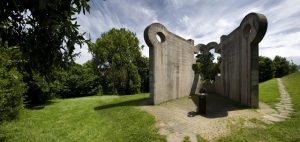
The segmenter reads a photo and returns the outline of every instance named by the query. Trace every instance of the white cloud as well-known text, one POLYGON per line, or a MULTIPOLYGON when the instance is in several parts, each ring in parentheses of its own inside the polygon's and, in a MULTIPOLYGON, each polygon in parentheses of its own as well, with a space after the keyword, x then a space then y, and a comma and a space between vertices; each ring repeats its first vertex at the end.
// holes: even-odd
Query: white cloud
POLYGON ((75 51, 75 53, 80 53, 75 60, 76 63, 82 64, 86 62, 92 58, 92 56, 88 51, 88 47, 86 44, 82 45, 81 49, 80 46, 76 45, 75 48, 76 46, 75 51))
MULTIPOLYGON (((260 44, 260 55, 271 57, 278 55, 293 59, 295 63, 300 64, 300 43, 297 37, 300 37, 300 3, 296 0, 292 1, 272 0, 259 0, 255 1, 251 0, 229 0, 225 1, 213 0, 190 0, 192 1, 180 0, 152 1, 142 0, 138 1, 134 0, 129 0, 125 1, 117 0, 95 1, 90 2, 91 8, 91 15, 78 15, 78 21, 81 26, 80 30, 90 34, 93 41, 103 33, 114 27, 119 28, 124 27, 136 33, 141 45, 146 45, 143 38, 143 32, 146 27, 154 22, 159 22, 165 25, 168 30, 184 38, 189 39, 191 38, 195 40, 195 44, 202 43, 207 43, 213 41, 219 42, 220 36, 228 34, 239 26, 244 16, 251 12, 258 12, 266 15, 268 19, 268 30, 263 40, 260 44)), ((91 58, 90 54, 84 50, 80 59, 91 58)), ((143 49, 143 55, 148 56, 149 50, 147 46, 143 49)))
POLYGON ((195 4, 196 3, 200 1, 198 0, 188 0, 190 1, 182 0, 167 0, 167 4, 171 7, 175 9, 183 8, 188 7, 195 4))
POLYGON ((300 57, 299 54, 300 56, 300 51, 296 48, 291 48, 287 49, 283 47, 279 48, 276 48, 276 54, 274 54, 274 48, 261 49, 260 51, 260 55, 261 55, 273 58, 277 55, 285 57, 298 57, 296 56, 300 57))

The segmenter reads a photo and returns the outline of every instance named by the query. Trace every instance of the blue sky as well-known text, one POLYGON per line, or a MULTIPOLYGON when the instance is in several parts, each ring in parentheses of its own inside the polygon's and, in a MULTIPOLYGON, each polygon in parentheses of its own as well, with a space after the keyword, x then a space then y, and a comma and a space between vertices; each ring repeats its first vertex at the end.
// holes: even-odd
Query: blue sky
MULTIPOLYGON (((283 56, 297 64, 300 65, 300 0, 213 0, 104 0, 91 0, 89 3, 91 7, 90 14, 80 14, 76 16, 79 24, 81 25, 80 32, 86 32, 94 42, 102 33, 114 28, 126 28, 135 33, 140 41, 140 45, 146 45, 142 51, 143 55, 148 56, 149 50, 144 41, 143 36, 143 32, 146 27, 152 23, 157 22, 161 23, 166 26, 168 30, 186 39, 195 39, 195 45, 201 43, 206 44, 213 41, 220 43, 220 35, 226 35, 238 27, 244 16, 251 12, 257 12, 266 15, 268 22, 268 29, 266 34, 259 46, 259 54, 268 57, 273 58, 277 55, 283 56)), ((92 58, 91 54, 88 52, 88 48, 85 44, 82 48, 77 47, 75 52, 81 52, 80 56, 76 58, 76 63, 83 63, 92 58)))

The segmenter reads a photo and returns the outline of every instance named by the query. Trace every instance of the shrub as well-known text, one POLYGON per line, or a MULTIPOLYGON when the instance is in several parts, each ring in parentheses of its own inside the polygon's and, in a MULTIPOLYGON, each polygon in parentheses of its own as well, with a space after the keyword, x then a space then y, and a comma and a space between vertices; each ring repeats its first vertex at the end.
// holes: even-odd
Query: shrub
POLYGON ((0 70, 0 118, 0 122, 2 122, 5 120, 9 120, 14 118, 17 116, 18 112, 22 107, 23 101, 23 94, 25 91, 25 85, 22 81, 22 77, 20 73, 14 68, 10 69, 4 68, 1 65, 0 70))
POLYGON ((17 47, 7 47, 7 44, 2 44, 0 39, 0 46, 1 44, 0 51, 0 115, 0 123, 4 122, 2 121, 10 120, 16 117, 19 111, 22 107, 23 101, 23 94, 26 90, 25 84, 24 84, 22 80, 22 76, 17 70, 16 66, 22 61, 17 59, 19 58, 20 53, 17 47))
POLYGON ((261 56, 259 58, 259 82, 262 82, 273 78, 275 70, 275 67, 273 62, 270 58, 261 56))
POLYGON ((33 80, 29 81, 28 82, 29 89, 27 91, 25 95, 25 101, 26 105, 30 106, 39 105, 46 103, 48 100, 53 98, 57 92, 57 90, 53 90, 53 84, 52 80, 46 79, 46 77, 41 75, 36 72, 34 72, 32 76, 33 76, 33 80))
POLYGON ((86 67, 81 65, 75 63, 71 65, 69 69, 64 71, 60 71, 59 75, 60 79, 58 79, 56 83, 52 83, 53 86, 58 85, 52 89, 56 88, 58 91, 59 96, 64 97, 62 98, 75 97, 97 95, 102 94, 102 87, 100 84, 100 79, 97 75, 93 74, 92 69, 86 67))
POLYGON ((275 72, 274 76, 277 78, 279 78, 289 74, 290 72, 289 62, 287 61, 285 57, 275 56, 274 60, 273 61, 275 68, 275 72))

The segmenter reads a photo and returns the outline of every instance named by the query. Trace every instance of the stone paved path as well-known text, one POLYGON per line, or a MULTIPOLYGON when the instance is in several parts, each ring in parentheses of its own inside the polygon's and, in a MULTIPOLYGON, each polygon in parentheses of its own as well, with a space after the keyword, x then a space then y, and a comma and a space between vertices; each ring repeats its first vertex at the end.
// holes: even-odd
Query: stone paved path
POLYGON ((155 116, 157 122, 156 125, 159 129, 159 134, 167 136, 167 142, 182 142, 185 136, 189 137, 191 142, 197 142, 196 135, 198 134, 205 139, 209 141, 214 141, 218 137, 230 134, 231 130, 234 129, 244 127, 248 128, 259 127, 264 127, 264 125, 260 125, 254 122, 257 120, 267 123, 272 123, 288 119, 293 110, 292 106, 291 99, 284 86, 281 79, 277 79, 278 81, 278 87, 281 94, 280 101, 276 106, 276 110, 272 108, 268 105, 264 103, 260 102, 260 109, 244 109, 239 106, 226 98, 216 95, 210 93, 207 97, 207 115, 197 115, 193 116, 193 111, 194 113, 196 107, 191 99, 187 97, 171 101, 154 106, 150 105, 141 106, 142 109, 146 111, 155 116), (188 115, 192 113, 192 116, 188 115))
POLYGON ((291 104, 291 99, 283 84, 281 79, 279 78, 277 78, 278 87, 281 95, 279 99, 280 99, 280 102, 275 105, 276 111, 274 112, 265 114, 264 117, 267 121, 274 122, 278 122, 283 121, 289 118, 290 118, 290 116, 293 111, 292 102, 291 104))

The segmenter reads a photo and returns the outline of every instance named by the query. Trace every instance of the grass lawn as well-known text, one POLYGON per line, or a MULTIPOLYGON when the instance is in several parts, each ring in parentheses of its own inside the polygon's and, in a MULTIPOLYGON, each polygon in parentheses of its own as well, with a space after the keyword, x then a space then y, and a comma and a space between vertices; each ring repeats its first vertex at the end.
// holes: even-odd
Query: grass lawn
MULTIPOLYGON (((266 128, 241 128, 237 130, 230 135, 226 137, 219 139, 219 141, 225 141, 223 142, 232 141, 247 141, 251 142, 256 141, 268 141, 273 142, 280 141, 293 142, 300 141, 300 86, 300 72, 298 72, 282 78, 284 84, 292 99, 293 106, 294 110, 294 112, 291 117, 291 118, 286 121, 277 123, 271 125, 267 125, 266 128)), ((262 92, 261 91, 260 96, 265 94, 261 94, 262 92)), ((264 83, 268 83, 270 82, 266 82, 264 83)), ((271 80, 270 85, 272 82, 271 80)), ((272 88, 274 87, 269 87, 272 88)))
MULTIPOLYGON (((158 134, 156 128, 154 127, 155 121, 154 117, 147 113, 142 111, 135 107, 138 104, 147 100, 150 94, 137 94, 139 95, 121 96, 97 96, 68 99, 60 99, 54 100, 49 104, 44 107, 38 107, 31 109, 23 109, 20 114, 19 119, 6 123, 0 127, 0 141, 23 142, 34 141, 38 142, 43 141, 66 141, 117 142, 143 142, 166 141, 165 137, 158 134)), ((300 79, 300 73, 295 73, 282 78, 283 82, 291 96, 294 110, 291 118, 286 121, 268 125, 264 128, 239 128, 235 130, 228 136, 220 138, 218 141, 250 141, 300 141, 300 79)), ((274 106, 279 96, 276 79, 274 79, 260 84, 260 100, 274 106)), ((198 141, 201 141, 201 137, 197 135, 198 141)), ((185 141, 189 141, 189 138, 185 138, 185 141)), ((260 121, 256 123, 262 123, 260 121)))
POLYGON ((26 109, 22 110, 18 120, 11 122, 9 122, 0 127, 0 141, 17 142, 28 142, 33 141, 37 142, 48 141, 60 141, 97 142, 95 141, 104 142, 135 142, 139 141, 142 142, 165 141, 165 137, 159 135, 154 127, 155 121, 153 116, 134 107, 138 102, 145 101, 149 96, 149 94, 138 94, 140 95, 121 96, 123 97, 115 96, 97 96, 68 99, 58 99, 53 101, 52 104, 47 105, 43 108, 26 109))
POLYGON ((275 105, 278 101, 279 103, 280 94, 277 83, 277 81, 276 79, 272 79, 272 80, 267 81, 259 84, 259 100, 268 104, 273 108, 275 108, 275 105))

